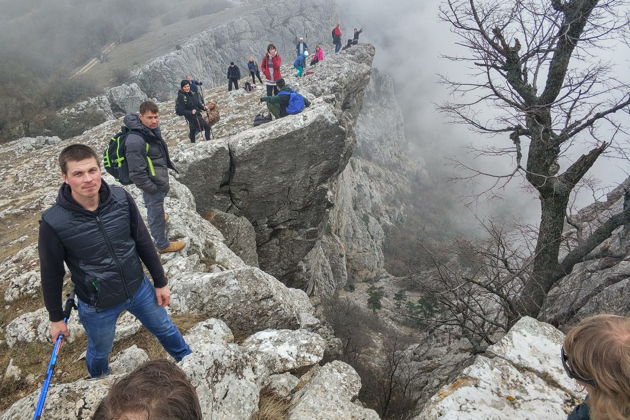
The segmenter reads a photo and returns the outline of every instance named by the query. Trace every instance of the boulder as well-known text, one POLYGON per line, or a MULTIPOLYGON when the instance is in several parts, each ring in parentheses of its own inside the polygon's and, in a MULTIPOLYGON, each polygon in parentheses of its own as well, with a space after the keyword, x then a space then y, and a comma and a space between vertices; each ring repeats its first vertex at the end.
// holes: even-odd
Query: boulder
POLYGON ((300 389, 292 397, 291 401, 292 405, 289 411, 288 420, 313 420, 346 419, 361 420, 380 419, 375 411, 363 407, 352 401, 358 394, 361 387, 361 381, 359 376, 352 367, 340 361, 333 361, 321 367, 317 367, 301 379, 300 389), (301 386, 303 381, 308 381, 301 386))
POLYGON ((106 94, 108 100, 113 114, 117 116, 121 116, 130 113, 138 113, 140 104, 148 99, 147 95, 142 91, 136 83, 131 83, 129 84, 125 84, 115 87, 109 89, 106 94))
POLYGON ((429 400, 420 414, 413 418, 420 420, 445 419, 502 419, 506 418, 564 420, 573 407, 582 401, 585 396, 583 389, 574 381, 567 377, 560 360, 560 350, 564 335, 552 326, 524 316, 496 345, 488 347, 486 354, 477 356, 473 364, 463 370, 459 377, 443 388, 429 400))

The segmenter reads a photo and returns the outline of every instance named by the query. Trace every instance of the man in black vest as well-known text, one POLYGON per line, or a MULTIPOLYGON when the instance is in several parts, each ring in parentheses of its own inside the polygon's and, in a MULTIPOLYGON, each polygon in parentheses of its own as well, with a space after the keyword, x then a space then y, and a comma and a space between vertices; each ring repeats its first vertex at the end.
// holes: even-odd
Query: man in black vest
POLYGON ((51 335, 54 342, 59 334, 71 335, 63 319, 62 304, 62 292, 65 262, 70 271, 78 300, 78 313, 88 338, 86 357, 86 364, 91 377, 99 377, 109 373, 108 359, 112 348, 117 317, 126 310, 136 316, 149 331, 155 335, 168 353, 178 361, 192 352, 164 308, 169 304, 171 294, 160 260, 147 229, 131 196, 119 186, 110 186, 102 180, 97 154, 88 146, 75 144, 62 149, 59 160, 63 182, 55 204, 43 213, 40 225, 38 246, 44 302, 51 322, 51 335), (153 286, 144 274, 141 260, 145 265, 153 279, 153 286))

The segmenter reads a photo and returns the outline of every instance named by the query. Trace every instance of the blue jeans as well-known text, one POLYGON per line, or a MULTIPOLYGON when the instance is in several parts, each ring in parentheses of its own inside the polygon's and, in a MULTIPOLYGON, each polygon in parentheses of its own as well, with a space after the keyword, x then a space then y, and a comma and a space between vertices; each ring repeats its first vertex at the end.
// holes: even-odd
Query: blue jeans
POLYGON ((148 225, 155 244, 158 249, 162 249, 168 247, 170 243, 165 231, 166 225, 164 207, 164 199, 166 194, 162 192, 150 193, 143 191, 143 198, 147 212, 148 225))
POLYGON ((86 356, 86 363, 89 374, 93 378, 102 376, 110 373, 108 361, 113 344, 116 322, 120 314, 125 310, 136 316, 149 331, 156 336, 164 348, 177 362, 192 352, 180 332, 169 317, 165 309, 157 304, 157 300, 154 288, 146 277, 136 292, 133 297, 116 306, 105 308, 97 308, 78 299, 78 309, 80 320, 86 331, 88 340, 86 356))
POLYGON ((335 53, 338 53, 340 50, 342 46, 342 45, 341 41, 334 43, 335 47, 335 53))

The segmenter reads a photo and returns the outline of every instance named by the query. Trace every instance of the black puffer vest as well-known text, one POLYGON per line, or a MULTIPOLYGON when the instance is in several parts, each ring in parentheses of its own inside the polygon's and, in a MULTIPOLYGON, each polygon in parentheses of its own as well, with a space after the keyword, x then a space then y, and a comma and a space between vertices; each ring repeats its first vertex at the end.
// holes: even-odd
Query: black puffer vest
POLYGON ((101 202, 97 210, 93 212, 84 209, 69 199, 71 189, 66 185, 62 186, 56 204, 44 213, 42 217, 54 230, 65 249, 66 255, 65 260, 71 272, 77 295, 82 301, 96 307, 103 308, 118 304, 133 296, 145 277, 131 232, 129 204, 127 195, 122 188, 101 183, 101 202))

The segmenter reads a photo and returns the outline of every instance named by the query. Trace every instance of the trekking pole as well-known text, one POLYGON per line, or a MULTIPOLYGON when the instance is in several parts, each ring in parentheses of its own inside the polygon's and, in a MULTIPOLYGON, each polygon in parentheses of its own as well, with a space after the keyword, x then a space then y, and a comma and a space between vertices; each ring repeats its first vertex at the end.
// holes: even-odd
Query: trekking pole
MULTIPOLYGON (((52 353, 48 364, 46 376, 40 394, 35 413, 34 412, 33 420, 40 420, 43 411, 48 390, 54 371, 61 344, 64 338, 64 334, 59 334, 54 344, 52 353)), ((72 309, 77 307, 74 300, 75 294, 74 288, 71 293, 68 294, 63 313, 64 317, 64 322, 67 323, 71 313, 72 309)))

